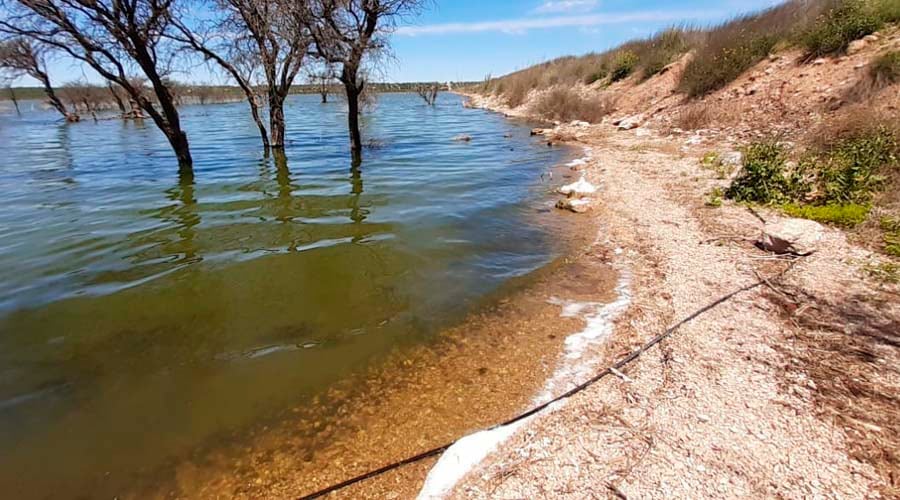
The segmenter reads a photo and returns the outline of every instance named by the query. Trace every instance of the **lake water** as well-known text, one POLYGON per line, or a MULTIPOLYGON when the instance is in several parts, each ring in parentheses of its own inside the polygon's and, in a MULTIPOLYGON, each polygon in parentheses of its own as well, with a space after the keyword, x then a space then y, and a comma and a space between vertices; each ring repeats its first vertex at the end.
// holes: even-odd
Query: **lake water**
POLYGON ((343 377, 358 372, 390 350, 427 341, 439 330, 458 321, 500 286, 549 262, 561 249, 556 236, 534 222, 536 213, 547 209, 550 186, 540 179, 566 153, 530 136, 528 127, 483 111, 462 108, 460 98, 446 93, 432 109, 414 95, 383 95, 364 121, 364 135, 372 142, 359 169, 350 166, 343 103, 320 105, 317 96, 292 96, 286 110, 289 127, 286 158, 265 158, 244 104, 189 106, 182 109, 196 163, 194 183, 181 183, 168 146, 152 124, 105 120, 63 125, 55 115, 24 102, 22 117, 5 108, 0 116, 0 489, 11 497, 88 497, 115 489, 165 462, 306 400, 343 377), (461 133, 473 137, 469 144, 452 140, 461 133))

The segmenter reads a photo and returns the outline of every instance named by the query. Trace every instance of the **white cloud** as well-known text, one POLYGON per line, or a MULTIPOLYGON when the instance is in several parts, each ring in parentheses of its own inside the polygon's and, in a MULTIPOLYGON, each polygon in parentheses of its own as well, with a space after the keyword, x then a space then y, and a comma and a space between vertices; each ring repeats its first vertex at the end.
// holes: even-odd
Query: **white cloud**
POLYGON ((547 17, 461 23, 450 23, 401 27, 396 30, 397 34, 409 36, 466 33, 496 32, 518 34, 531 30, 567 27, 586 27, 637 22, 674 22, 686 20, 699 20, 723 17, 724 13, 707 10, 702 12, 664 11, 643 11, 627 13, 609 14, 600 13, 588 15, 547 17))
POLYGON ((548 0, 538 7, 533 12, 542 13, 584 12, 589 11, 598 5, 598 0, 548 0))

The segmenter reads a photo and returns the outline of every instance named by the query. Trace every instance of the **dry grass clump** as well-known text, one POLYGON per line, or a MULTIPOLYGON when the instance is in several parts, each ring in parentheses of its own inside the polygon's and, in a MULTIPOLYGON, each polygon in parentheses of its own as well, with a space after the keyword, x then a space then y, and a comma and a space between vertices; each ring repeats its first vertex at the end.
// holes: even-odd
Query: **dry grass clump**
POLYGON ((705 37, 704 32, 700 29, 687 26, 668 29, 641 43, 634 49, 640 62, 641 80, 646 80, 659 73, 667 66, 673 62, 680 56, 699 46, 705 37))
POLYGON ((889 108, 883 110, 874 108, 869 104, 850 106, 840 114, 834 116, 810 132, 805 138, 805 142, 812 150, 823 151, 832 147, 837 143, 859 137, 868 136, 881 129, 889 131, 900 140, 900 117, 889 108))
POLYGON ((879 56, 869 65, 869 77, 877 87, 883 87, 900 82, 900 51, 890 51, 879 56))
POLYGON ((900 400, 897 383, 900 340, 900 324, 886 297, 857 295, 835 300, 823 299, 798 288, 775 283, 772 292, 766 293, 767 298, 780 307, 786 319, 798 327, 792 332, 790 344, 783 345, 783 354, 798 362, 790 369, 803 371, 812 380, 817 408, 824 418, 838 422, 847 432, 850 454, 856 459, 872 465, 883 481, 880 489, 884 498, 898 498, 900 494, 900 400))
POLYGON ((719 127, 727 126, 735 123, 740 120, 739 114, 741 110, 735 109, 733 105, 728 105, 717 102, 697 101, 685 105, 681 107, 680 111, 676 114, 672 123, 672 128, 677 128, 683 130, 698 130, 710 128, 714 126, 719 127))
POLYGON ((880 55, 869 64, 867 73, 854 85, 845 92, 844 99, 852 103, 870 102, 881 92, 886 88, 900 82, 900 51, 891 51, 880 55))
POLYGON ((823 7, 823 2, 812 2, 794 1, 754 14, 740 17, 712 29, 707 33, 705 41, 685 70, 680 83, 680 90, 692 97, 700 96, 722 88, 768 55, 781 42, 787 39, 796 27, 808 24, 823 7))
POLYGON ((880 28, 883 23, 883 19, 876 9, 877 4, 869 0, 841 0, 839 1, 830 1, 827 9, 807 28, 801 29, 797 37, 801 45, 806 49, 808 59, 812 59, 846 51, 851 42, 874 32, 880 28))
POLYGON ((556 87, 542 94, 532 108, 533 112, 547 119, 565 122, 579 120, 591 123, 597 123, 614 110, 613 102, 609 98, 598 96, 586 97, 567 87, 556 87))
POLYGON ((593 53, 578 57, 565 57, 542 63, 497 79, 489 78, 477 89, 484 94, 501 96, 509 107, 518 107, 526 101, 530 92, 544 90, 557 86, 589 85, 602 81, 610 83, 624 79, 634 74, 640 74, 642 81, 658 73, 667 65, 694 47, 702 37, 702 31, 688 27, 671 28, 649 38, 625 43, 619 47, 603 53, 593 53))

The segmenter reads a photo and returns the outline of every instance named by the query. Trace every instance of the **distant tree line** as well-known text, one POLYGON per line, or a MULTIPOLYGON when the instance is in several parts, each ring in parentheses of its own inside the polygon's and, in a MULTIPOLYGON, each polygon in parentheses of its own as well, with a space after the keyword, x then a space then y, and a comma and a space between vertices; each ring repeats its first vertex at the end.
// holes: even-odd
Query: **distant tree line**
MULTIPOLYGON (((219 102, 242 97, 248 104, 265 150, 283 150, 286 126, 283 106, 287 96, 296 91, 297 80, 306 78, 306 88, 318 93, 326 103, 330 94, 340 90, 348 106, 348 132, 354 164, 360 161, 363 149, 358 115, 370 93, 369 78, 388 50, 388 36, 400 21, 420 12, 427 0, 0 0, 0 69, 8 80, 26 75, 40 82, 49 103, 68 121, 78 121, 84 113, 95 117, 100 110, 118 109, 123 117, 151 119, 168 140, 178 161, 181 176, 193 178, 193 160, 178 108, 185 102, 219 102), (106 81, 106 86, 72 82, 57 89, 51 84, 47 67, 50 58, 65 58, 88 67, 106 81), (232 80, 236 87, 189 86, 178 83, 173 76, 178 68, 199 62, 210 64, 232 80), (263 120, 262 109, 268 110, 268 120, 263 120)), ((16 103, 19 98, 10 86, 9 95, 16 103)))

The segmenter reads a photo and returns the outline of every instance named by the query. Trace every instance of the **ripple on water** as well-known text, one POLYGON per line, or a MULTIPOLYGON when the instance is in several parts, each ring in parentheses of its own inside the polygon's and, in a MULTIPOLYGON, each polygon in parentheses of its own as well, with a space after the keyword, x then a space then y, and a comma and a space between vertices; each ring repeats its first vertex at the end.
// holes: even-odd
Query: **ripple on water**
POLYGON ((320 105, 313 96, 293 96, 287 109, 289 126, 285 155, 262 156, 254 127, 242 103, 182 108, 196 162, 194 183, 180 182, 165 139, 148 123, 107 120, 64 125, 48 112, 28 111, 21 117, 0 114, 0 187, 4 192, 0 214, 0 448, 11 451, 0 456, 0 488, 18 496, 115 494, 134 471, 143 471, 268 415, 293 406, 394 349, 419 342, 458 318, 503 283, 543 265, 558 251, 554 237, 532 220, 549 189, 539 179, 564 153, 530 137, 528 128, 483 111, 463 109, 456 96, 445 95, 434 109, 410 95, 385 95, 366 120, 365 135, 379 142, 357 169, 347 162, 344 104, 320 105), (465 145, 451 140, 462 133, 474 139, 465 145))

